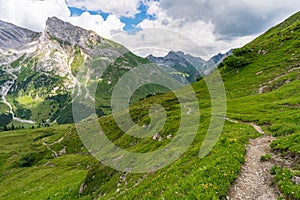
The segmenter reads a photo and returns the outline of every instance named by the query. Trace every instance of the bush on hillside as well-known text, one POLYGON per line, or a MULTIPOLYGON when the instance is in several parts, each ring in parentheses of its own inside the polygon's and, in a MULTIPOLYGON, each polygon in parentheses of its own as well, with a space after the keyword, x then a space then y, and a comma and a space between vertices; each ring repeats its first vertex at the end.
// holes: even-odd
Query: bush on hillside
POLYGON ((1 114, 0 112, 0 126, 5 126, 9 124, 13 119, 13 117, 11 113, 7 113, 1 114))
POLYGON ((237 56, 233 55, 228 57, 224 60, 224 64, 229 68, 233 69, 240 68, 249 64, 250 63, 248 59, 242 56, 237 56))
POLYGON ((21 167, 31 167, 33 164, 35 160, 35 155, 32 153, 25 153, 27 154, 23 154, 19 160, 18 162, 18 166, 21 167))
POLYGON ((243 56, 248 53, 253 51, 253 50, 247 47, 244 47, 236 49, 233 51, 233 55, 238 56, 243 56))

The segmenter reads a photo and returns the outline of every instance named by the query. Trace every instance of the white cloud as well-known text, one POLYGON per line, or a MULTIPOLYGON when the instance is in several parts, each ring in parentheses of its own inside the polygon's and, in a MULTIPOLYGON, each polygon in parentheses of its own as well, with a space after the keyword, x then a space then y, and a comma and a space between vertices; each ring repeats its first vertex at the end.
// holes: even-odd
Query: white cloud
POLYGON ((28 28, 32 30, 38 31, 42 31, 45 25, 45 20, 49 17, 55 16, 64 20, 71 14, 64 1, 65 0, 53 0, 49 1, 31 0, 7 0, 0 2, 0 19, 10 22, 14 24, 28 28))
POLYGON ((123 31, 125 24, 120 21, 120 19, 113 15, 109 15, 105 21, 104 20, 100 15, 92 15, 88 12, 84 12, 83 15, 70 17, 66 20, 73 24, 81 27, 88 30, 92 30, 94 31, 103 37, 110 37, 115 34, 123 31))
POLYGON ((121 16, 132 17, 139 12, 138 8, 141 0, 92 0, 67 0, 67 4, 72 7, 74 7, 88 10, 93 11, 100 11, 108 13, 110 13, 119 17, 121 16))
POLYGON ((287 2, 283 0, 229 0, 223 3, 216 0, 191 0, 187 2, 180 0, 162 0, 159 2, 151 0, 145 3, 148 5, 148 14, 156 16, 156 20, 145 19, 137 26, 143 29, 149 28, 156 29, 157 34, 153 31, 143 31, 135 36, 130 36, 131 40, 121 39, 116 39, 125 44, 129 43, 128 46, 131 50, 138 52, 143 55, 150 52, 160 56, 168 50, 181 50, 191 54, 201 56, 206 58, 220 52, 224 52, 232 48, 236 48, 244 45, 252 40, 268 28, 278 23, 300 8, 300 4, 294 1, 287 2), (172 35, 168 36, 174 39, 171 42, 168 37, 161 36, 162 33, 169 34, 167 30, 171 30, 181 35, 190 39, 189 42, 194 43, 206 51, 198 50, 195 45, 176 42, 176 38, 172 35), (151 44, 145 42, 141 37, 141 35, 151 41, 151 44), (141 46, 141 43, 145 45, 144 50, 141 46), (140 42, 130 42, 135 40, 140 42), (135 48, 134 44, 138 45, 135 48))
POLYGON ((215 29, 214 33, 224 39, 224 38, 231 39, 231 37, 242 36, 254 34, 264 31, 267 28, 277 23, 290 15, 300 9, 300 5, 298 1, 274 0, 229 0, 222 2, 218 0, 189 0, 188 2, 180 0, 162 0, 159 6, 168 16, 174 19, 185 19, 186 22, 192 22, 197 20, 201 20, 215 25, 215 29))
POLYGON ((156 16, 156 20, 152 20, 146 19, 137 26, 144 30, 136 35, 130 35, 131 39, 127 40, 125 36, 113 38, 124 44, 133 51, 139 53, 140 55, 153 54, 157 56, 164 56, 169 50, 180 51, 196 56, 200 56, 205 59, 207 59, 220 52, 224 53, 230 49, 239 47, 250 41, 255 37, 254 35, 246 36, 236 37, 231 40, 218 40, 217 36, 214 33, 215 29, 215 25, 209 22, 205 22, 200 19, 192 21, 190 21, 184 18, 173 18, 167 14, 167 11, 161 8, 158 2, 153 1, 148 3, 149 8, 147 13, 156 16), (143 38, 147 38, 146 42, 143 38))
POLYGON ((44 31, 45 23, 48 17, 55 16, 63 20, 86 29, 93 30, 103 37, 109 37, 114 34, 123 31, 124 24, 120 21, 120 19, 113 15, 109 15, 105 21, 100 15, 91 15, 90 13, 86 12, 79 16, 72 16, 65 1, 63 0, 50 0, 46 1, 34 0, 9 0, 5 1, 0 1, 0 19, 35 31, 44 31))
POLYGON ((240 47, 252 40, 255 36, 236 37, 235 39, 230 41, 222 40, 217 40, 213 34, 214 26, 211 24, 207 24, 201 21, 197 21, 193 23, 187 23, 182 26, 180 20, 170 21, 168 25, 164 25, 159 21, 144 20, 140 25, 143 29, 134 35, 123 33, 113 36, 111 39, 116 41, 124 45, 138 55, 145 56, 152 54, 156 56, 165 56, 170 51, 182 51, 189 54, 202 57, 203 59, 207 59, 220 52, 224 53, 233 48, 240 47))

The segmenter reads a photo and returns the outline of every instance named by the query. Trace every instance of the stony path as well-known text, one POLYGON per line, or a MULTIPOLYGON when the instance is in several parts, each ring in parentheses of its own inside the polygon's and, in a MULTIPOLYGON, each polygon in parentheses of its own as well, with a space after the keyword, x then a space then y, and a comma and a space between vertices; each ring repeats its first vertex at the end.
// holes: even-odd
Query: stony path
POLYGON ((66 147, 62 147, 64 148, 59 152, 58 153, 51 148, 51 146, 56 145, 54 144, 59 144, 71 133, 71 129, 70 131, 67 131, 64 136, 59 139, 51 144, 46 144, 48 143, 44 142, 42 144, 47 147, 48 150, 52 152, 52 156, 55 158, 63 155, 66 153, 66 147))
MULTIPOLYGON (((269 135, 266 135, 260 127, 254 124, 248 124, 253 127, 260 133, 264 135, 255 139, 251 139, 248 144, 246 148, 247 151, 245 159, 245 163, 242 167, 241 172, 235 182, 231 187, 227 199, 230 200, 278 200, 279 193, 272 185, 272 177, 270 173, 270 170, 274 164, 270 161, 260 161, 261 156, 268 154, 272 154, 270 146, 271 142, 275 140, 275 138, 269 135)), ((232 120, 226 119, 234 123, 239 123, 239 122, 232 120)))

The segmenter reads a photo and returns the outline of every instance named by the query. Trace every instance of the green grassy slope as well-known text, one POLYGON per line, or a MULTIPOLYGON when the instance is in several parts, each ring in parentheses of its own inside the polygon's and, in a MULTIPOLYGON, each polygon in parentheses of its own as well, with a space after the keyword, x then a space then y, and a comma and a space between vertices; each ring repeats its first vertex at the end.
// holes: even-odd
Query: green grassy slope
MULTIPOLYGON (((44 129, 29 130, 1 133, 0 151, 1 167, 0 186, 4 192, 0 194, 2 199, 92 199, 96 197, 103 199, 220 199, 225 198, 230 186, 238 175, 244 162, 245 148, 249 138, 260 136, 252 127, 246 124, 237 124, 226 122, 222 134, 212 152, 203 159, 199 159, 199 151, 210 121, 210 99, 204 80, 200 81, 192 85, 199 98, 198 104, 201 110, 201 118, 198 131, 194 141, 186 153, 172 165, 148 174, 128 174, 119 172, 101 164, 88 154, 72 126, 61 126, 44 129), (49 147, 57 153, 66 147, 66 154, 58 158, 53 158, 52 153, 43 143, 50 144, 55 143, 49 147), (54 142, 63 137, 59 144, 54 142)), ((290 169, 282 169, 276 166, 272 171, 275 177, 274 182, 288 198, 299 199, 299 185, 295 185, 291 180, 295 175, 299 174, 299 160, 300 150, 299 146, 300 114, 299 110, 300 96, 300 85, 299 74, 300 54, 299 49, 300 39, 300 13, 297 13, 285 22, 271 29, 266 33, 244 47, 234 51, 234 56, 227 58, 220 67, 227 93, 228 117, 247 122, 254 122, 262 126, 266 132, 279 138, 272 144, 273 151, 284 155, 286 159, 291 159, 295 162, 290 169)), ((108 137, 117 145, 133 152, 149 152, 163 147, 169 143, 167 136, 176 133, 180 117, 179 103, 171 92, 146 99, 132 106, 130 111, 133 120, 143 125, 149 123, 148 109, 155 103, 163 105, 167 111, 168 119, 160 134, 164 139, 160 142, 151 138, 143 139, 136 139, 124 134, 117 126, 111 116, 102 117, 99 121, 108 137)))
MULTIPOLYGON (((41 129, 2 133, 1 161, 2 161, 0 182, 5 191, 1 197, 7 199, 12 199, 20 197, 34 199, 61 199, 70 198, 91 199, 95 196, 100 195, 104 198, 117 197, 121 199, 155 199, 162 197, 169 199, 174 197, 178 199, 187 198, 195 198, 199 199, 224 197, 230 185, 234 180, 240 170, 240 166, 244 161, 245 150, 244 146, 250 138, 258 136, 255 130, 247 125, 238 125, 230 123, 226 123, 223 134, 217 145, 209 156, 203 159, 199 159, 199 148, 208 128, 210 109, 206 106, 210 103, 203 99, 202 107, 202 118, 197 136, 188 152, 171 166, 149 174, 127 174, 125 182, 120 181, 120 177, 125 174, 99 164, 92 156, 86 155, 86 151, 75 132, 74 127, 55 127, 48 129, 41 129), (66 132, 70 132, 60 143, 50 146, 52 150, 58 152, 66 146, 67 154, 57 158, 53 158, 50 151, 43 143, 51 144, 64 136, 66 132), (80 186, 84 183, 83 192, 79 196, 80 186), (29 164, 24 166, 24 160, 29 164), (32 161, 28 155, 33 156, 32 161)), ((118 145, 131 151, 138 152, 147 152, 160 148, 170 142, 165 138, 169 133, 173 133, 177 126, 173 120, 166 124, 161 134, 164 140, 160 142, 155 141, 151 138, 137 141, 135 145, 131 145, 133 140, 121 132, 114 124, 111 115, 100 120, 108 136, 118 145)), ((140 103, 132 108, 132 115, 140 116, 145 122, 149 119, 146 113, 147 108, 154 102, 165 105, 169 115, 169 119, 176 119, 178 114, 174 104, 169 102, 173 96, 163 95, 144 100, 142 113, 140 103)))
POLYGON ((0 199, 73 199, 78 197, 80 182, 84 179, 87 174, 87 167, 90 163, 94 162, 92 157, 86 153, 84 146, 72 145, 75 143, 80 144, 80 140, 76 137, 76 133, 71 126, 61 126, 57 127, 44 129, 28 130, 1 133, 0 138, 1 138, 0 165, 1 170, 0 179, 1 190, 0 199), (62 143, 51 145, 50 148, 58 152, 67 146, 66 151, 67 155, 54 159, 51 151, 42 143, 51 144, 63 137, 67 132, 66 137, 62 143))
POLYGON ((300 52, 299 48, 300 40, 300 12, 296 14, 277 26, 276 26, 244 47, 235 51, 236 57, 241 57, 249 64, 232 67, 228 66, 225 61, 221 68, 227 91, 228 99, 228 116, 240 120, 254 122, 264 127, 271 134, 277 137, 277 140, 273 142, 271 146, 275 153, 279 154, 286 159, 291 160, 292 164, 289 169, 284 169, 275 167, 273 173, 275 177, 274 182, 283 193, 286 198, 296 199, 300 199, 300 187, 291 181, 294 176, 299 175, 300 163, 300 148, 299 144, 300 116, 299 108, 300 96, 300 52))

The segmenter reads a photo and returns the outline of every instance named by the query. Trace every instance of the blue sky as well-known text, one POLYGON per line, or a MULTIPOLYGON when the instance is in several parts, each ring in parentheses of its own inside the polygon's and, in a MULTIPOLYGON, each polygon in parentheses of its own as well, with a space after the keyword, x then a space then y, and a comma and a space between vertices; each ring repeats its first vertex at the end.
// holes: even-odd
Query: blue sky
MULTIPOLYGON (((155 15, 151 15, 147 14, 148 6, 146 5, 142 2, 140 2, 140 4, 138 8, 139 13, 134 15, 134 17, 127 17, 121 16, 119 20, 125 24, 124 31, 131 33, 133 33, 139 30, 140 30, 140 28, 136 26, 146 19, 153 20, 157 19, 156 18, 155 15)), ((108 19, 107 18, 111 13, 99 11, 91 11, 86 9, 71 7, 70 6, 68 7, 71 12, 71 16, 77 15, 78 16, 85 12, 89 12, 92 15, 101 15, 104 20, 108 19)), ((156 1, 159 2, 159 0, 156 1)))
POLYGON ((155 17, 156 16, 147 14, 147 11, 148 7, 144 4, 142 2, 138 9, 141 12, 132 17, 122 17, 120 18, 122 22, 126 24, 126 26, 124 28, 125 31, 131 32, 136 30, 140 28, 137 28, 137 25, 146 19, 153 20, 155 20, 155 17))

